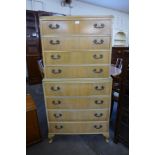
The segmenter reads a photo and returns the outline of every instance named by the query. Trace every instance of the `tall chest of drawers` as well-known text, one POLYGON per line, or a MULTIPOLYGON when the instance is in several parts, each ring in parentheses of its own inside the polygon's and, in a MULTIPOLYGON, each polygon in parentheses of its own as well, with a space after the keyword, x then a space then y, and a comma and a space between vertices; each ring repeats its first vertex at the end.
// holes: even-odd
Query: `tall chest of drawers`
POLYGON ((45 76, 43 80, 44 95, 45 101, 48 124, 48 135, 50 139, 57 134, 103 134, 107 141, 109 137, 109 118, 111 102, 111 95, 112 79, 110 78, 111 50, 112 16, 95 17, 67 16, 60 17, 52 16, 40 17, 40 25, 42 48, 45 76))

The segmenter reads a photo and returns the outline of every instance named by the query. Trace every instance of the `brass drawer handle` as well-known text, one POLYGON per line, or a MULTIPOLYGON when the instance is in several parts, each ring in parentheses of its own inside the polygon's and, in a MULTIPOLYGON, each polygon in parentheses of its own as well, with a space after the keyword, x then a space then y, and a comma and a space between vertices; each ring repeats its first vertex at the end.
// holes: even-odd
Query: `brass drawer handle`
POLYGON ((57 118, 62 117, 62 116, 61 112, 60 114, 54 114, 54 117, 57 118))
POLYGON ((93 72, 96 73, 102 73, 103 71, 103 69, 101 67, 100 69, 96 70, 98 69, 93 69, 93 72))
POLYGON ((52 69, 51 73, 52 72, 54 74, 59 74, 63 71, 60 69, 52 69))
POLYGON ((102 117, 103 115, 103 113, 98 114, 96 113, 93 115, 96 117, 102 117))
POLYGON ((102 23, 101 22, 100 26, 96 23, 95 25, 94 23, 94 28, 104 28, 105 25, 102 23))
POLYGON ((52 101, 52 104, 57 105, 61 104, 61 101, 59 100, 57 101, 52 101))
POLYGON ((60 25, 56 24, 54 27, 52 24, 50 24, 47 26, 51 29, 59 29, 60 25))
POLYGON ((100 41, 95 40, 93 41, 95 45, 96 44, 103 44, 104 42, 105 41, 101 39, 100 41))
POLYGON ((61 41, 57 40, 55 42, 52 40, 50 40, 50 44, 55 45, 60 44, 60 42, 61 41))
POLYGON ((53 91, 59 91, 60 89, 60 87, 59 86, 55 87, 52 86, 51 89, 53 91))
POLYGON ((95 89, 98 90, 104 90, 104 86, 95 86, 95 89))
POLYGON ((92 58, 97 59, 102 59, 103 57, 103 55, 101 53, 98 57, 96 54, 92 56, 94 57, 92 58))
POLYGON ((103 104, 105 102, 103 100, 97 101, 99 100, 95 100, 95 104, 103 104))
POLYGON ((51 59, 60 59, 62 57, 59 55, 51 55, 51 59))
POLYGON ((58 126, 59 125, 55 125, 55 128, 58 129, 62 129, 64 127, 62 125, 58 126))
POLYGON ((94 128, 99 129, 103 127, 102 125, 94 125, 94 128))

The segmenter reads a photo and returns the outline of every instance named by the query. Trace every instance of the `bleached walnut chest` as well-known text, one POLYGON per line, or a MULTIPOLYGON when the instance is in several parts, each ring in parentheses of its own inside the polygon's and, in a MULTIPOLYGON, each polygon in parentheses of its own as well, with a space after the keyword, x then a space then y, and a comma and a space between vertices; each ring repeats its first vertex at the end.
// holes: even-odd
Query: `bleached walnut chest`
POLYGON ((48 134, 50 139, 56 134, 103 134, 108 140, 109 136, 109 121, 111 101, 112 80, 110 76, 111 56, 112 23, 112 17, 110 16, 97 17, 71 16, 49 16, 40 18, 40 25, 42 48, 45 76, 43 80, 44 93, 48 125, 48 134))

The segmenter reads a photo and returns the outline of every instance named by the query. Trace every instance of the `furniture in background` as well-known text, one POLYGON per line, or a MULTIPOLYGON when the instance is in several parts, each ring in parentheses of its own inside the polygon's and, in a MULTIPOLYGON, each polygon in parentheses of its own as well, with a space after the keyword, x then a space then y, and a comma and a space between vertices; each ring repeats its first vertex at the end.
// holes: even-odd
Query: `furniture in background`
MULTIPOLYGON (((123 59, 122 64, 122 72, 119 77, 119 92, 118 105, 117 114, 115 130, 114 137, 114 142, 120 142, 126 145, 127 146, 129 146, 129 48, 125 47, 126 48, 120 47, 122 48, 113 48, 112 55, 112 61, 116 60, 116 58, 121 58, 123 59)), ((115 82, 115 79, 112 80, 115 82)))
MULTIPOLYGON (((124 54, 129 52, 128 48, 129 49, 128 47, 113 47, 112 50, 112 57, 111 61, 112 65, 113 65, 119 69, 122 69, 123 64, 125 64, 125 66, 128 62, 128 60, 126 60, 125 56, 126 55, 124 54)), ((119 98, 120 88, 121 84, 120 86, 121 75, 120 74, 116 76, 112 75, 113 80, 112 91, 112 98, 111 111, 112 113, 114 102, 114 101, 118 102, 119 98)))
POLYGON ((42 82, 42 77, 40 71, 38 67, 38 65, 37 61, 42 58, 41 45, 40 35, 39 22, 39 17, 41 16, 58 15, 62 15, 60 14, 53 13, 49 12, 41 11, 36 11, 26 10, 26 53, 27 71, 27 77, 29 84, 37 84, 42 82))
POLYGON ((121 74, 122 70, 123 69, 118 68, 114 65, 113 64, 111 65, 110 74, 111 76, 115 77, 121 74))
POLYGON ((44 78, 44 71, 43 60, 41 59, 38 60, 38 65, 42 78, 44 78))
POLYGON ((28 80, 29 84, 34 84, 41 83, 42 78, 38 67, 37 60, 41 58, 41 49, 40 42, 39 27, 39 23, 37 13, 36 11, 31 11, 27 10, 26 13, 26 60, 27 64, 28 80))
POLYGON ((57 17, 40 17, 41 28, 40 26, 43 53, 44 71, 43 88, 44 86, 44 95, 46 107, 48 124, 48 136, 50 140, 49 142, 52 142, 52 137, 57 134, 103 134, 108 142, 109 136, 109 120, 111 101, 112 78, 110 77, 111 55, 111 36, 112 18, 111 16, 99 17, 81 17, 77 16, 57 17))
POLYGON ((31 96, 32 95, 26 95, 26 142, 27 146, 38 142, 41 140, 41 136, 38 120, 36 108, 35 104, 31 96))
POLYGON ((111 117, 113 109, 114 103, 114 102, 118 102, 120 90, 120 75, 122 71, 122 64, 118 65, 116 62, 116 64, 112 64, 111 67, 110 74, 113 79, 112 88, 112 93, 111 98, 112 96, 111 104, 111 108, 110 117, 111 117))
POLYGON ((125 56, 124 53, 125 52, 129 52, 129 47, 112 47, 112 55, 111 62, 112 64, 116 64, 117 58, 122 58, 125 64, 128 63, 128 62, 124 56, 125 56))

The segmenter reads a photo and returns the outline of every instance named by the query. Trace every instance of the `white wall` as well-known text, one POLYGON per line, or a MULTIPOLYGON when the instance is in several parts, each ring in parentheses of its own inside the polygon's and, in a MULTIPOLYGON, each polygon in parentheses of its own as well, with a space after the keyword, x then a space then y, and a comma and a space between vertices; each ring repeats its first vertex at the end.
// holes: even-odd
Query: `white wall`
MULTIPOLYGON (((128 46, 129 30, 129 14, 114 10, 89 4, 81 2, 74 0, 72 0, 72 7, 74 7, 70 9, 69 7, 62 7, 61 4, 61 0, 27 0, 26 9, 29 10, 40 10, 52 12, 65 14, 68 15, 106 15, 112 15, 114 16, 113 25, 113 36, 114 36, 116 32, 121 31, 125 32, 127 36, 127 39, 126 46, 128 46)), ((113 45, 114 43, 114 38, 113 40, 113 45)))

